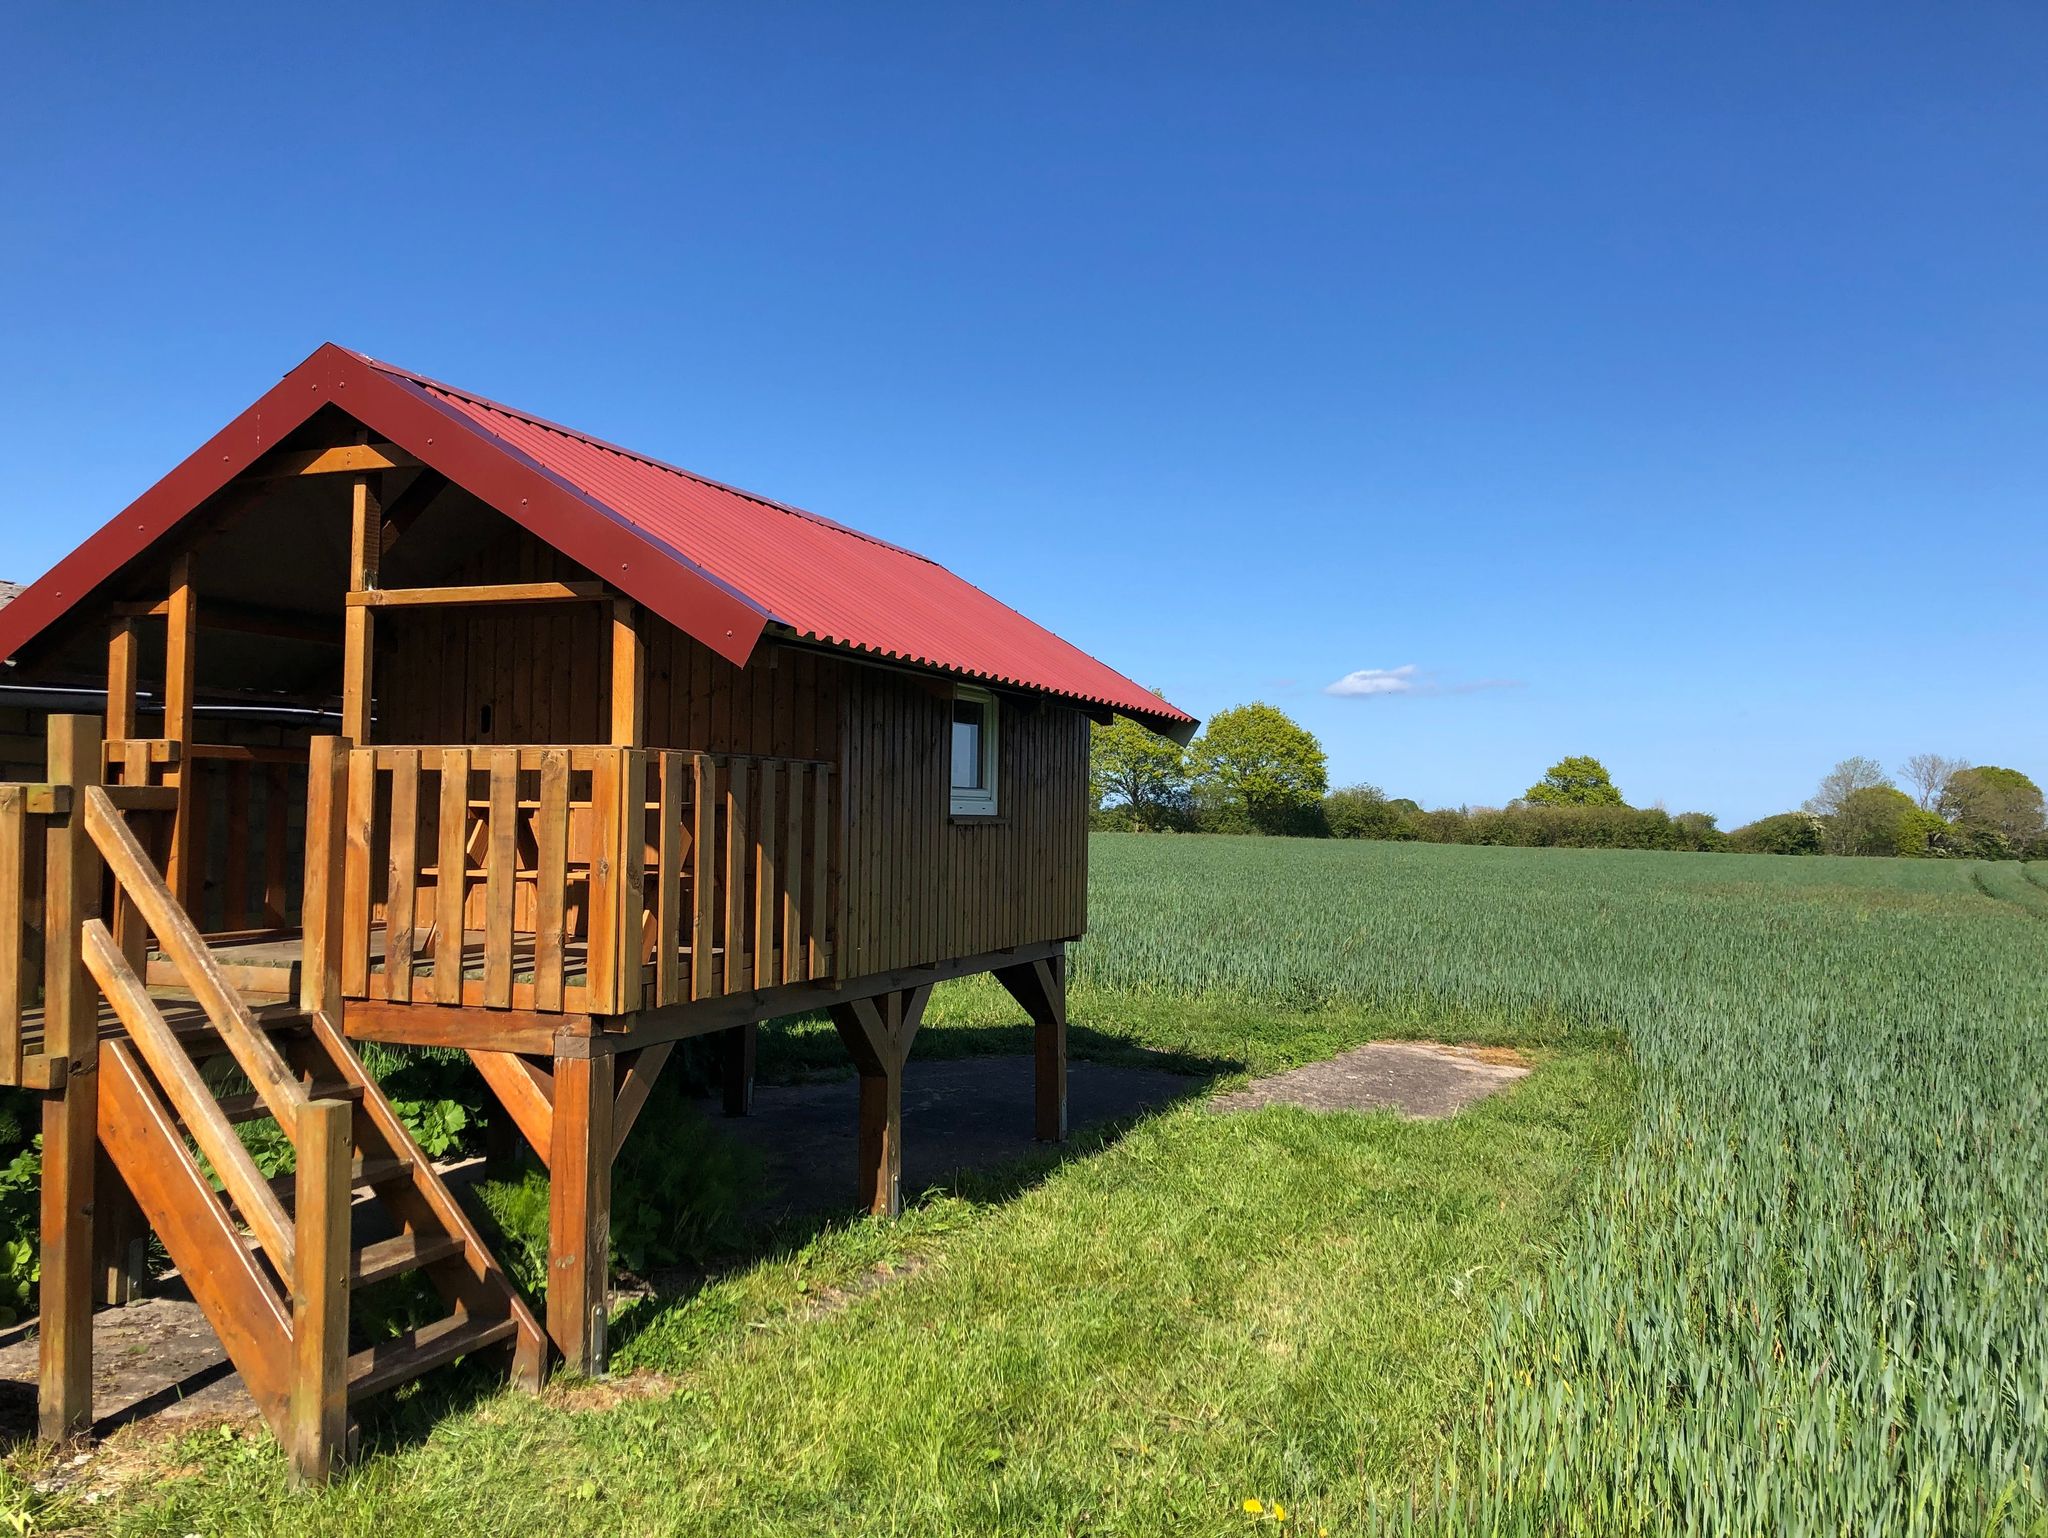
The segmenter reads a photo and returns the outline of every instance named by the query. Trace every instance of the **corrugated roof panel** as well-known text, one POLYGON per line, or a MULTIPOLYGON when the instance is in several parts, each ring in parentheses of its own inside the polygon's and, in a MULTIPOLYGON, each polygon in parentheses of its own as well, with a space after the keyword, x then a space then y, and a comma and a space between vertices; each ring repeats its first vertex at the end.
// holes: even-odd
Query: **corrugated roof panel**
POLYGON ((1060 695, 1176 724, 1191 724, 1194 718, 923 556, 804 511, 731 488, 387 364, 375 364, 389 379, 426 393, 754 604, 800 636, 938 669, 1060 695))

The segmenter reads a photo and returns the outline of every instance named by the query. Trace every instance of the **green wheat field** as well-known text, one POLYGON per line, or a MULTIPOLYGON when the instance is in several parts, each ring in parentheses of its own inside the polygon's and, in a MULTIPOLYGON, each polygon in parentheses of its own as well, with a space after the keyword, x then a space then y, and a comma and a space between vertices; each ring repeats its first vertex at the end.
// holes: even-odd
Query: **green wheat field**
POLYGON ((2038 1524, 2048 1464, 2048 866, 1552 851, 1122 837, 1095 842, 1095 928, 1076 965, 1087 988, 1287 1004, 1365 1003, 1427 1019, 1544 1021, 1566 1032, 1619 1032, 1638 1069, 1634 1125, 1537 1275, 1502 1298, 1484 1349, 1483 1404, 1459 1438, 1462 1485, 1438 1489, 1482 1523, 1600 1530, 1940 1532, 2038 1524))

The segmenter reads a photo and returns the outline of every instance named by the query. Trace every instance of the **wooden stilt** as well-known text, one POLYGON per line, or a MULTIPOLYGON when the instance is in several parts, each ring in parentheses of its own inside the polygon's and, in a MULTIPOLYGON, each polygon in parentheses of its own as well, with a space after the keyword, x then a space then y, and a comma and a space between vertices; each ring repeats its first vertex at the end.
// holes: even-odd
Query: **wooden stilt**
POLYGON ((994 975, 1028 1012, 1035 1025, 1035 1134, 1039 1141, 1060 1142, 1067 1136, 1067 1018, 1065 996, 1065 957, 1063 952, 1048 958, 997 970, 994 975))
POLYGON ((614 1090, 613 1058, 608 1055, 576 1057, 555 1056, 551 1128, 550 1271, 546 1304, 548 1332, 570 1368, 591 1376, 603 1373, 607 1357, 608 1270, 614 1090))
POLYGON ((62 1440, 84 1430, 91 1422, 92 1307, 97 1143, 97 991, 83 960, 81 929, 99 909, 100 871, 85 821, 84 787, 100 781, 101 738, 98 718, 59 714, 48 721, 48 772, 50 783, 70 787, 69 813, 52 819, 48 833, 45 982, 46 1053, 69 1064, 62 1088, 44 1098, 43 1114, 39 1384, 39 1430, 46 1440, 62 1440))
POLYGON ((830 1014, 860 1076, 858 1163, 858 1197, 873 1214, 894 1218, 901 1211, 901 1101, 903 1068, 930 995, 930 984, 832 1006, 830 1014))
POLYGON ((758 1025, 750 1023, 726 1031, 721 1065, 724 1114, 730 1117, 742 1117, 751 1114, 758 1040, 758 1025))

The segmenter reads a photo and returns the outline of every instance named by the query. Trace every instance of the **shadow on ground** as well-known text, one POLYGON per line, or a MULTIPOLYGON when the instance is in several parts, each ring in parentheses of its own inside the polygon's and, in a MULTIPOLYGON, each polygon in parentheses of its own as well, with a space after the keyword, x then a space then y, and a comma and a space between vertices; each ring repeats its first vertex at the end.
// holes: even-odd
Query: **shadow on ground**
MULTIPOLYGON (((1030 1025, 945 1026, 920 1041, 905 1071, 903 1183, 907 1202, 941 1191, 988 1203, 1015 1199, 1066 1163, 1098 1153, 1144 1117, 1168 1105, 1207 1094, 1219 1077, 1241 1071, 1238 1061, 1145 1049, 1123 1037, 1071 1026, 1067 1143, 1042 1145, 1034 1140, 1034 1074, 1030 1025)), ((820 1080, 816 1063, 778 1062, 771 1032, 763 1044, 763 1065, 811 1075, 804 1082, 758 1085, 751 1117, 727 1120, 707 1098, 702 1107, 715 1127, 757 1152, 767 1176, 746 1215, 750 1241, 710 1269, 650 1278, 652 1297, 619 1320, 615 1348, 694 1296, 715 1276, 795 1252, 832 1227, 856 1221, 857 1080, 847 1064, 843 1077, 820 1080)), ((137 1304, 95 1314, 94 1437, 136 1424, 147 1433, 176 1433, 218 1420, 254 1420, 254 1405, 206 1321, 173 1276, 137 1304)), ((363 1446, 386 1450, 422 1439, 438 1421, 503 1384, 497 1364, 481 1361, 430 1377, 415 1390, 363 1407, 363 1446)), ((34 1436, 37 1344, 31 1331, 0 1346, 0 1448, 34 1436)), ((461 1185, 481 1171, 472 1160, 453 1182, 461 1185)))

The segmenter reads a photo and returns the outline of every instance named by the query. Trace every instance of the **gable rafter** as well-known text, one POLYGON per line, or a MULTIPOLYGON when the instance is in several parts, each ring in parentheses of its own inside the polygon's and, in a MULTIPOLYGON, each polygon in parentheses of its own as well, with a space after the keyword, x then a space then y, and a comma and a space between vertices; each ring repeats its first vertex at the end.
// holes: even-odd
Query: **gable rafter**
POLYGON ((0 657, 10 658, 129 563, 162 544, 211 497, 261 464, 296 463, 361 474, 363 468, 327 449, 287 460, 274 455, 290 434, 331 404, 364 427, 373 438, 359 448, 397 465, 410 462, 469 493, 581 564, 612 589, 634 599, 738 666, 745 666, 771 616, 727 585, 621 520, 583 492, 408 382, 390 376, 349 350, 326 343, 215 436, 0 611, 0 657))

